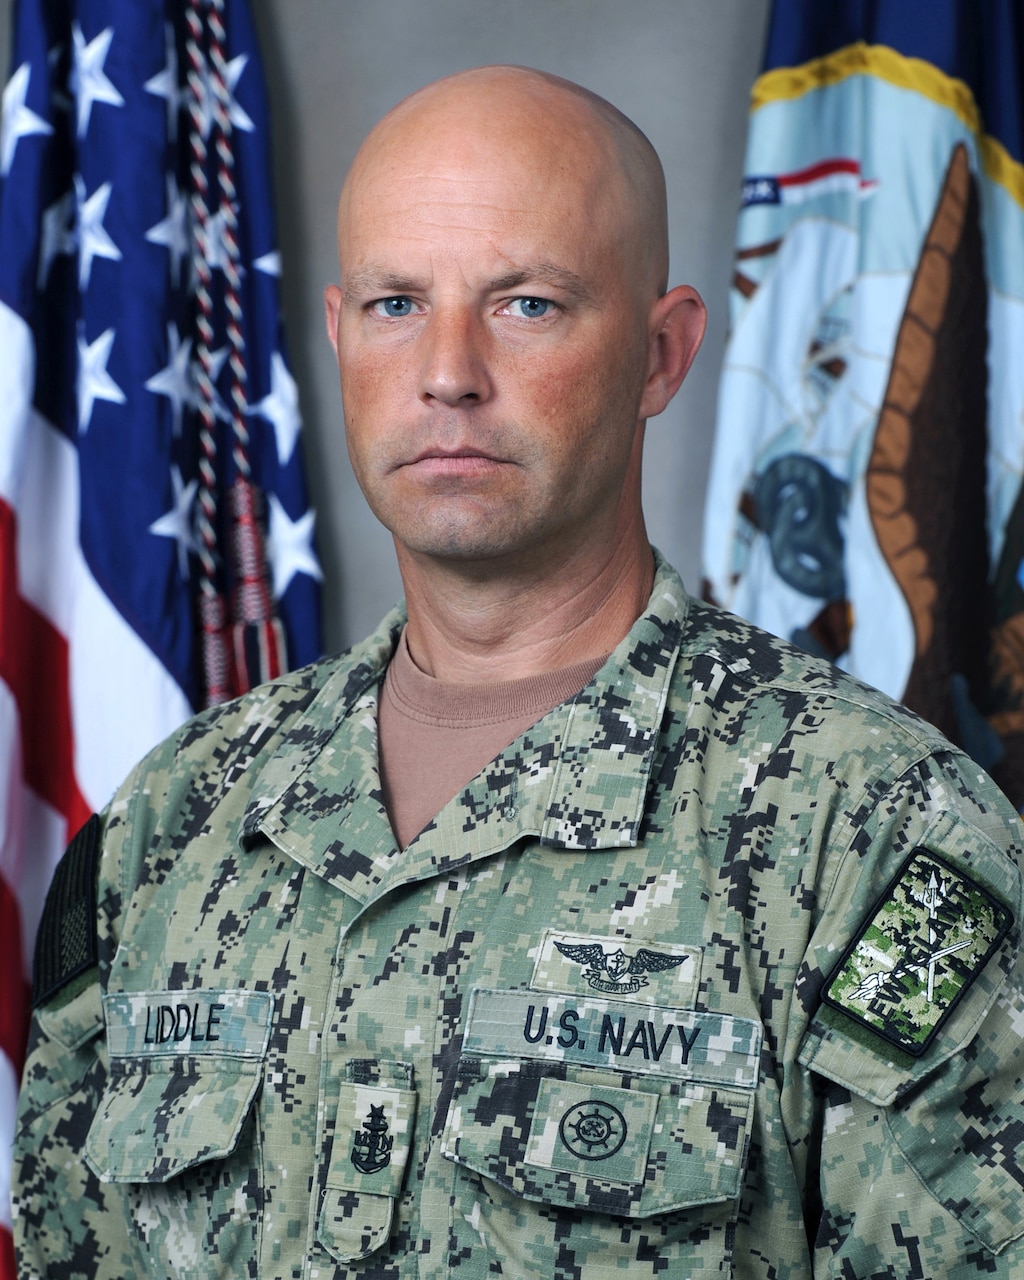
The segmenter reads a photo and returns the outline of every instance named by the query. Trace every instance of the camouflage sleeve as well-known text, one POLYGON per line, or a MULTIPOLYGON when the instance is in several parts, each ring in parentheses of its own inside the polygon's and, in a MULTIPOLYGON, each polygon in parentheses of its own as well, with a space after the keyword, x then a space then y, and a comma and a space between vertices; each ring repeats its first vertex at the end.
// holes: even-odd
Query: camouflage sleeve
POLYGON ((132 1280, 133 1271, 122 1202, 107 1204, 107 1191, 82 1158, 89 1128, 107 1077, 107 1063, 101 995, 117 941, 121 896, 118 849, 124 827, 116 801, 109 811, 93 818, 71 843, 55 874, 40 926, 34 964, 33 1015, 16 1127, 12 1195, 15 1241, 19 1278, 95 1277, 99 1280, 132 1280))
POLYGON ((821 1002, 800 1047, 799 1061, 816 1075, 821 1098, 819 1185, 821 1201, 809 1227, 815 1246, 815 1275, 842 1277, 1008 1277, 1024 1275, 1024 977, 1019 944, 1023 914, 1019 820, 979 771, 952 754, 917 767, 868 814, 837 874, 805 976, 808 986, 819 984, 821 1002))

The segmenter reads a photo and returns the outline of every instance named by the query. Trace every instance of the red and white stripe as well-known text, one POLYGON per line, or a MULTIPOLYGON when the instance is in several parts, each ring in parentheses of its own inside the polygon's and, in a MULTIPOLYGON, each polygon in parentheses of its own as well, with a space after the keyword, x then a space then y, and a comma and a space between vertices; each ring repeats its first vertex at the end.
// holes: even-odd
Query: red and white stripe
POLYGON ((863 199, 872 194, 878 185, 877 180, 863 179, 859 160, 846 158, 834 158, 776 177, 781 204, 796 204, 828 193, 847 192, 863 199))
POLYGON ((20 317, 0 301, 0 1043, 0 1277, 14 1276, 10 1239, 10 1153, 28 1007, 32 943, 52 872, 67 842, 92 810, 102 808, 135 761, 191 713, 180 687, 112 605, 89 570, 79 544, 79 471, 76 447, 32 407, 35 358, 32 333, 20 317))

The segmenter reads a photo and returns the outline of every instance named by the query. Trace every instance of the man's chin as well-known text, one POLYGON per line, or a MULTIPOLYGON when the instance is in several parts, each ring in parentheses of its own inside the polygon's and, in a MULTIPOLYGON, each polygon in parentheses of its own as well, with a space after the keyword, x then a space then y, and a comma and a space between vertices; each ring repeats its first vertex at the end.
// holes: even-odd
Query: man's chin
POLYGON ((530 539, 513 522, 497 520, 497 504, 493 498, 421 503, 415 510, 407 506, 381 515, 382 521, 390 530, 398 548, 420 557, 461 562, 486 561, 504 557, 529 543, 530 539))
POLYGON ((415 557, 427 560, 462 564, 501 562, 516 554, 519 549, 515 543, 476 534, 464 534, 426 538, 422 536, 406 540, 394 534, 397 545, 415 557))

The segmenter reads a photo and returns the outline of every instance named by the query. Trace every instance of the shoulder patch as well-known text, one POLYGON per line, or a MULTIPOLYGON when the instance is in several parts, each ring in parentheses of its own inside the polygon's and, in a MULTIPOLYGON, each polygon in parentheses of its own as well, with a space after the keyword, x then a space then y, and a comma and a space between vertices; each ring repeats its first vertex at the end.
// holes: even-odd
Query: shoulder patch
POLYGON ((976 881, 923 848, 915 849, 886 889, 863 928, 846 951, 827 984, 823 996, 825 1003, 849 1016, 907 1054, 917 1057, 925 1052, 938 1031, 1002 941, 1013 922, 1012 912, 976 881))
POLYGON ((97 963, 98 953, 96 929, 98 858, 102 823, 94 813, 71 841, 56 870, 48 892, 36 939, 34 955, 32 1005, 34 1009, 47 1002, 70 981, 97 963))

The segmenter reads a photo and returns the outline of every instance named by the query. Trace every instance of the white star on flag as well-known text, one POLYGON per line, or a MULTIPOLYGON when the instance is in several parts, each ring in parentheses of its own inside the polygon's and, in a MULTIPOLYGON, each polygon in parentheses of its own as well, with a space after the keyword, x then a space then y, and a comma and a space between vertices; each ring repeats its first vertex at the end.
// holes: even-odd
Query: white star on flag
POLYGON ((120 404, 125 403, 125 395, 107 371, 106 365, 110 355, 115 335, 114 328, 109 328, 90 344, 86 343, 82 337, 78 337, 79 368, 78 375, 79 429, 84 434, 88 430, 94 403, 97 399, 120 404))
MULTIPOLYGON (((248 55, 240 54, 226 64, 226 83, 228 102, 228 114, 230 122, 233 126, 247 132, 253 131, 255 126, 244 110, 236 101, 234 91, 248 61, 248 55)), ((204 62, 200 75, 199 109, 200 113, 199 127, 202 138, 206 141, 212 126, 216 97, 208 64, 204 62)))
POLYGON ((165 179, 167 196, 167 216, 147 231, 145 237, 148 242, 166 247, 170 254, 171 277, 174 287, 178 287, 181 276, 181 261, 190 254, 190 242, 188 212, 188 201, 181 191, 173 174, 168 174, 165 179))
POLYGON ((253 265, 256 269, 268 275, 276 277, 280 277, 281 271, 281 262, 279 250, 273 250, 265 254, 254 260, 253 265))
POLYGON ((180 437, 183 407, 195 404, 194 387, 190 366, 192 342, 189 338, 182 344, 176 325, 168 323, 167 328, 169 356, 168 364, 145 382, 145 388, 155 394, 164 395, 171 401, 173 420, 173 432, 175 437, 180 437))
POLYGON ((288 462, 294 449, 301 427, 301 418, 298 407, 298 395, 297 386, 279 352, 274 352, 271 357, 271 392, 259 402, 249 407, 247 413, 263 415, 272 425, 274 429, 279 459, 283 465, 288 462))
POLYGON ((10 170, 18 142, 21 137, 37 134, 48 135, 53 133, 52 126, 25 105, 31 71, 30 63, 25 62, 15 71, 4 90, 2 102, 2 116, 0 120, 0 176, 6 176, 10 170))
POLYGON ((103 68, 113 36, 113 28, 108 28, 87 44, 80 25, 77 20, 72 23, 73 44, 73 67, 70 78, 71 85, 77 101, 77 136, 81 139, 87 132, 93 103, 98 102, 118 106, 124 106, 123 98, 106 75, 103 68))
POLYGON ((77 198, 74 190, 70 189, 44 211, 41 223, 39 261, 37 276, 37 286, 40 290, 46 287, 54 258, 58 254, 72 255, 76 250, 79 241, 75 226, 77 206, 77 198))
POLYGON ((296 573, 304 573, 319 581, 323 580, 322 572, 312 547, 315 513, 312 507, 296 521, 291 520, 276 494, 269 493, 269 526, 266 548, 272 571, 274 598, 281 599, 296 573))
POLYGON ((167 128, 169 141, 176 142, 177 134, 178 113, 185 94, 179 86, 177 53, 173 27, 169 24, 165 24, 165 35, 166 63, 164 69, 145 82, 143 87, 148 92, 165 99, 167 106, 167 128))
POLYGON ((79 208, 79 285, 82 290, 88 286, 93 258, 97 256, 114 261, 121 261, 122 254, 102 225, 112 191, 112 183, 106 182, 86 199, 84 182, 77 173, 74 180, 79 208))
POLYGON ((198 484, 197 479, 184 484, 179 467, 171 464, 171 477, 174 494, 172 509, 160 517, 149 526, 149 532, 158 536, 174 538, 177 543, 177 552, 179 571, 182 579, 187 580, 189 576, 188 553, 198 550, 192 527, 192 507, 198 484))

